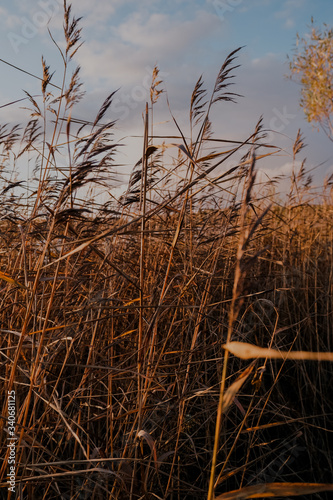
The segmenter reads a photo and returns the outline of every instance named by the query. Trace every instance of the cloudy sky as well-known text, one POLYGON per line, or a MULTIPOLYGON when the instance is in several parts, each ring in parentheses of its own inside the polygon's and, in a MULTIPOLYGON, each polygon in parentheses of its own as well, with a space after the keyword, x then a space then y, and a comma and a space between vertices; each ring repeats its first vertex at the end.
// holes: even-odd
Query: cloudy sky
MULTIPOLYGON (((299 85, 284 77, 288 71, 287 54, 291 55, 296 41, 296 32, 303 36, 308 32, 312 15, 316 25, 322 27, 322 22, 333 25, 333 2, 328 0, 204 0, 94 0, 71 0, 75 17, 84 16, 81 22, 84 44, 75 57, 75 63, 80 65, 86 96, 74 114, 80 118, 92 120, 105 97, 113 90, 119 89, 108 117, 117 120, 117 132, 127 146, 122 150, 120 162, 130 165, 141 155, 139 140, 130 137, 142 134, 142 116, 154 65, 158 65, 173 114, 186 134, 188 130, 188 111, 191 93, 201 73, 207 89, 211 89, 222 63, 229 52, 243 45, 238 58, 241 67, 236 70, 233 90, 243 96, 237 103, 218 103, 213 116, 213 129, 215 138, 241 140, 251 134, 259 117, 263 115, 265 128, 275 130, 272 141, 285 149, 285 154, 274 161, 268 160, 260 166, 272 175, 290 172, 291 164, 290 152, 298 129, 302 130, 307 146, 303 156, 307 157, 308 168, 316 167, 315 178, 318 183, 328 174, 333 172, 333 145, 324 134, 307 123, 299 106, 299 85)), ((49 37, 47 27, 51 30, 56 40, 61 42, 62 0, 3 0, 0 7, 0 58, 35 75, 41 75, 41 54, 56 72, 52 81, 60 85, 62 74, 59 53, 49 37)), ((23 97, 23 89, 33 94, 40 94, 40 86, 36 79, 0 62, 1 75, 0 94, 0 106, 23 97)), ((164 94, 155 107, 155 133, 161 135, 173 130, 164 94)), ((21 103, 0 108, 0 122, 22 122, 21 103)))

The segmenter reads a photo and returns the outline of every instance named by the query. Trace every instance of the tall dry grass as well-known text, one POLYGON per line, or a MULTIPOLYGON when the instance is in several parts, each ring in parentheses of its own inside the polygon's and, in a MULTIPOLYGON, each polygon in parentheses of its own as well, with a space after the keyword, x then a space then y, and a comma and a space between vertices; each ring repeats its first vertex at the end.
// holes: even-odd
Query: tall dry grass
MULTIPOLYGON (((80 28, 65 1, 65 51, 59 49, 65 66, 61 94, 55 94, 49 67, 43 58, 42 94, 39 99, 28 95, 33 115, 24 130, 1 126, 0 287, 2 411, 1 426, 1 498, 7 498, 7 391, 16 390, 16 435, 17 497, 21 499, 200 499, 244 488, 224 498, 248 498, 268 488, 277 497, 308 493, 304 498, 329 498, 328 485, 332 478, 332 454, 329 441, 332 429, 331 373, 330 363, 271 359, 243 360, 224 351, 226 342, 235 340, 280 350, 332 351, 332 233, 333 205, 330 179, 315 200, 304 165, 292 174, 290 194, 282 203, 273 193, 274 183, 263 186, 256 178, 256 162, 267 162, 277 148, 266 144, 261 119, 246 141, 213 141, 210 109, 238 97, 229 89, 238 50, 226 57, 210 97, 200 77, 190 100, 189 135, 182 132, 175 119, 178 152, 170 162, 165 154, 171 145, 153 137, 152 108, 157 102, 158 70, 153 75, 150 109, 146 108, 142 155, 133 171, 126 194, 101 205, 91 188, 95 184, 109 188, 116 171, 116 145, 112 137, 114 122, 106 120, 114 94, 108 95, 93 123, 75 120, 75 105, 83 96, 78 68, 68 77, 73 56, 80 43, 80 28), (36 164, 28 187, 13 177, 12 170, 20 159, 36 164), (325 486, 301 486, 297 483, 321 483, 325 486), (221 168, 234 158, 233 167, 221 168)), ((295 160, 304 143, 299 133, 292 154, 295 160)))

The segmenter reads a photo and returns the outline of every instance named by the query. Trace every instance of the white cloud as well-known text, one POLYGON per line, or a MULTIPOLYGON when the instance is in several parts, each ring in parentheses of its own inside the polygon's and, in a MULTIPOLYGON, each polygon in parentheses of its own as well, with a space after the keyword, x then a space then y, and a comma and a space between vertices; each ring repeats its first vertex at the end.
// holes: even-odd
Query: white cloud
POLYGON ((174 55, 187 51, 189 47, 207 35, 217 24, 216 18, 212 14, 205 11, 196 11, 194 20, 185 20, 175 17, 175 13, 171 14, 161 14, 157 13, 150 15, 148 19, 144 18, 140 13, 136 13, 118 28, 117 33, 123 41, 137 46, 141 49, 148 49, 160 54, 163 56, 167 53, 174 55))
POLYGON ((89 27, 93 26, 96 29, 100 29, 102 25, 106 25, 111 15, 114 14, 118 6, 122 3, 126 3, 126 1, 121 2, 121 0, 114 0, 111 2, 108 0, 96 0, 92 3, 91 0, 71 0, 72 8, 72 13, 77 17, 83 17, 82 24, 85 27, 89 27))
MULTIPOLYGON (((63 6, 63 0, 39 0, 32 5, 30 0, 14 0, 15 5, 12 14, 0 6, 1 19, 5 19, 7 26, 15 27, 25 25, 30 23, 40 29, 45 27, 45 32, 49 21, 51 21, 50 26, 53 32, 58 29, 62 30, 64 9, 63 6)), ((72 5, 71 15, 77 18, 83 17, 79 25, 85 28, 96 27, 105 29, 110 17, 121 3, 128 3, 129 0, 112 0, 112 2, 105 0, 97 0, 93 3, 89 0, 69 0, 66 5, 72 5)))
POLYGON ((285 20, 284 26, 286 29, 290 29, 295 27, 295 21, 293 19, 289 18, 285 20))
POLYGON ((12 29, 21 24, 22 22, 20 18, 16 15, 10 13, 7 8, 1 7, 0 8, 0 24, 4 27, 8 29, 12 29))
POLYGON ((78 54, 77 58, 82 68, 84 78, 96 83, 102 78, 107 80, 115 86, 129 85, 140 85, 145 75, 145 70, 147 66, 153 67, 156 62, 165 71, 169 73, 178 71, 179 66, 192 58, 192 63, 196 58, 196 51, 200 41, 213 31, 217 24, 216 18, 211 14, 204 11, 198 11, 194 19, 183 22, 174 18, 170 15, 154 13, 147 18, 140 12, 135 12, 117 27, 112 32, 107 39, 100 41, 96 39, 85 43, 78 54))

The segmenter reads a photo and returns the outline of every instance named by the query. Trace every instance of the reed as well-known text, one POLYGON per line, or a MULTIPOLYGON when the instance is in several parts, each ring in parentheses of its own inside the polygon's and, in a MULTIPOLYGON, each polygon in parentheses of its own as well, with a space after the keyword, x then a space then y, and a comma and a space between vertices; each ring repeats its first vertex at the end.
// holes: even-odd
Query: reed
MULTIPOLYGON (((78 67, 69 76, 74 54, 81 44, 79 21, 64 2, 65 50, 58 46, 65 67, 61 89, 54 87, 47 61, 42 61, 42 92, 40 98, 26 94, 32 110, 26 127, 0 126, 1 167, 0 246, 1 403, 0 440, 3 461, 0 470, 1 498, 7 498, 7 393, 16 390, 16 482, 17 499, 155 499, 250 498, 261 493, 278 497, 317 494, 329 500, 333 463, 329 439, 332 426, 331 366, 328 360, 332 351, 333 243, 332 178, 319 191, 312 186, 304 164, 292 173, 290 194, 284 198, 274 193, 275 179, 263 185, 256 177, 256 165, 267 162, 280 149, 265 143, 265 132, 261 118, 245 140, 226 141, 214 138, 210 110, 238 97, 230 88, 239 49, 232 52, 222 65, 210 95, 201 76, 190 98, 189 133, 182 131, 173 115, 177 146, 154 137, 153 118, 157 115, 162 82, 157 80, 158 70, 154 68, 151 104, 147 106, 143 144, 125 194, 102 203, 93 186, 110 191, 116 175, 118 148, 113 135, 114 121, 107 120, 114 93, 106 97, 93 122, 75 120, 75 106, 84 96, 78 67), (36 164, 28 183, 20 180, 16 165, 20 161, 36 164), (255 350, 255 360, 237 354, 237 341, 269 350, 255 350), (311 361, 290 350, 326 353, 322 361, 311 361)), ((300 156, 304 142, 299 132, 291 156, 295 160, 300 156)))

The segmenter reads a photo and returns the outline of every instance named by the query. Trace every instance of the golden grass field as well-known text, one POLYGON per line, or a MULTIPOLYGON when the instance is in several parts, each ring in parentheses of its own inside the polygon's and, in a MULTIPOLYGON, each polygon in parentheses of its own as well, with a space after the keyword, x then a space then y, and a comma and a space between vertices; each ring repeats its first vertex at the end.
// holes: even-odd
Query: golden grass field
POLYGON ((157 68, 153 75, 150 104, 146 109, 143 145, 124 196, 101 203, 92 186, 99 185, 109 192, 117 161, 117 148, 112 135, 114 124, 106 119, 113 95, 106 98, 93 123, 75 123, 75 103, 82 98, 78 71, 70 69, 80 38, 79 24, 66 5, 64 29, 67 46, 63 51, 65 77, 60 99, 51 105, 53 91, 49 68, 43 59, 42 94, 39 100, 29 96, 31 115, 26 128, 0 127, 1 176, 0 235, 1 422, 0 498, 39 499, 193 499, 280 498, 329 499, 332 492, 332 458, 331 439, 333 418, 331 361, 275 358, 271 354, 244 360, 225 349, 225 343, 236 341, 277 351, 332 353, 333 311, 333 206, 331 178, 319 189, 313 187, 304 165, 297 167, 304 143, 300 132, 290 153, 295 166, 286 195, 278 195, 275 180, 263 183, 255 172, 280 149, 266 144, 261 119, 247 139, 228 144, 213 141, 209 110, 237 97, 228 89, 238 51, 227 56, 210 97, 201 78, 196 84, 190 102, 190 138, 175 124, 175 148, 152 136, 152 110, 161 94, 157 68), (15 493, 8 492, 8 393, 15 390, 15 493), (18 161, 35 164, 28 190, 10 175, 18 161), (233 167, 224 169, 224 163, 235 158, 233 167))

